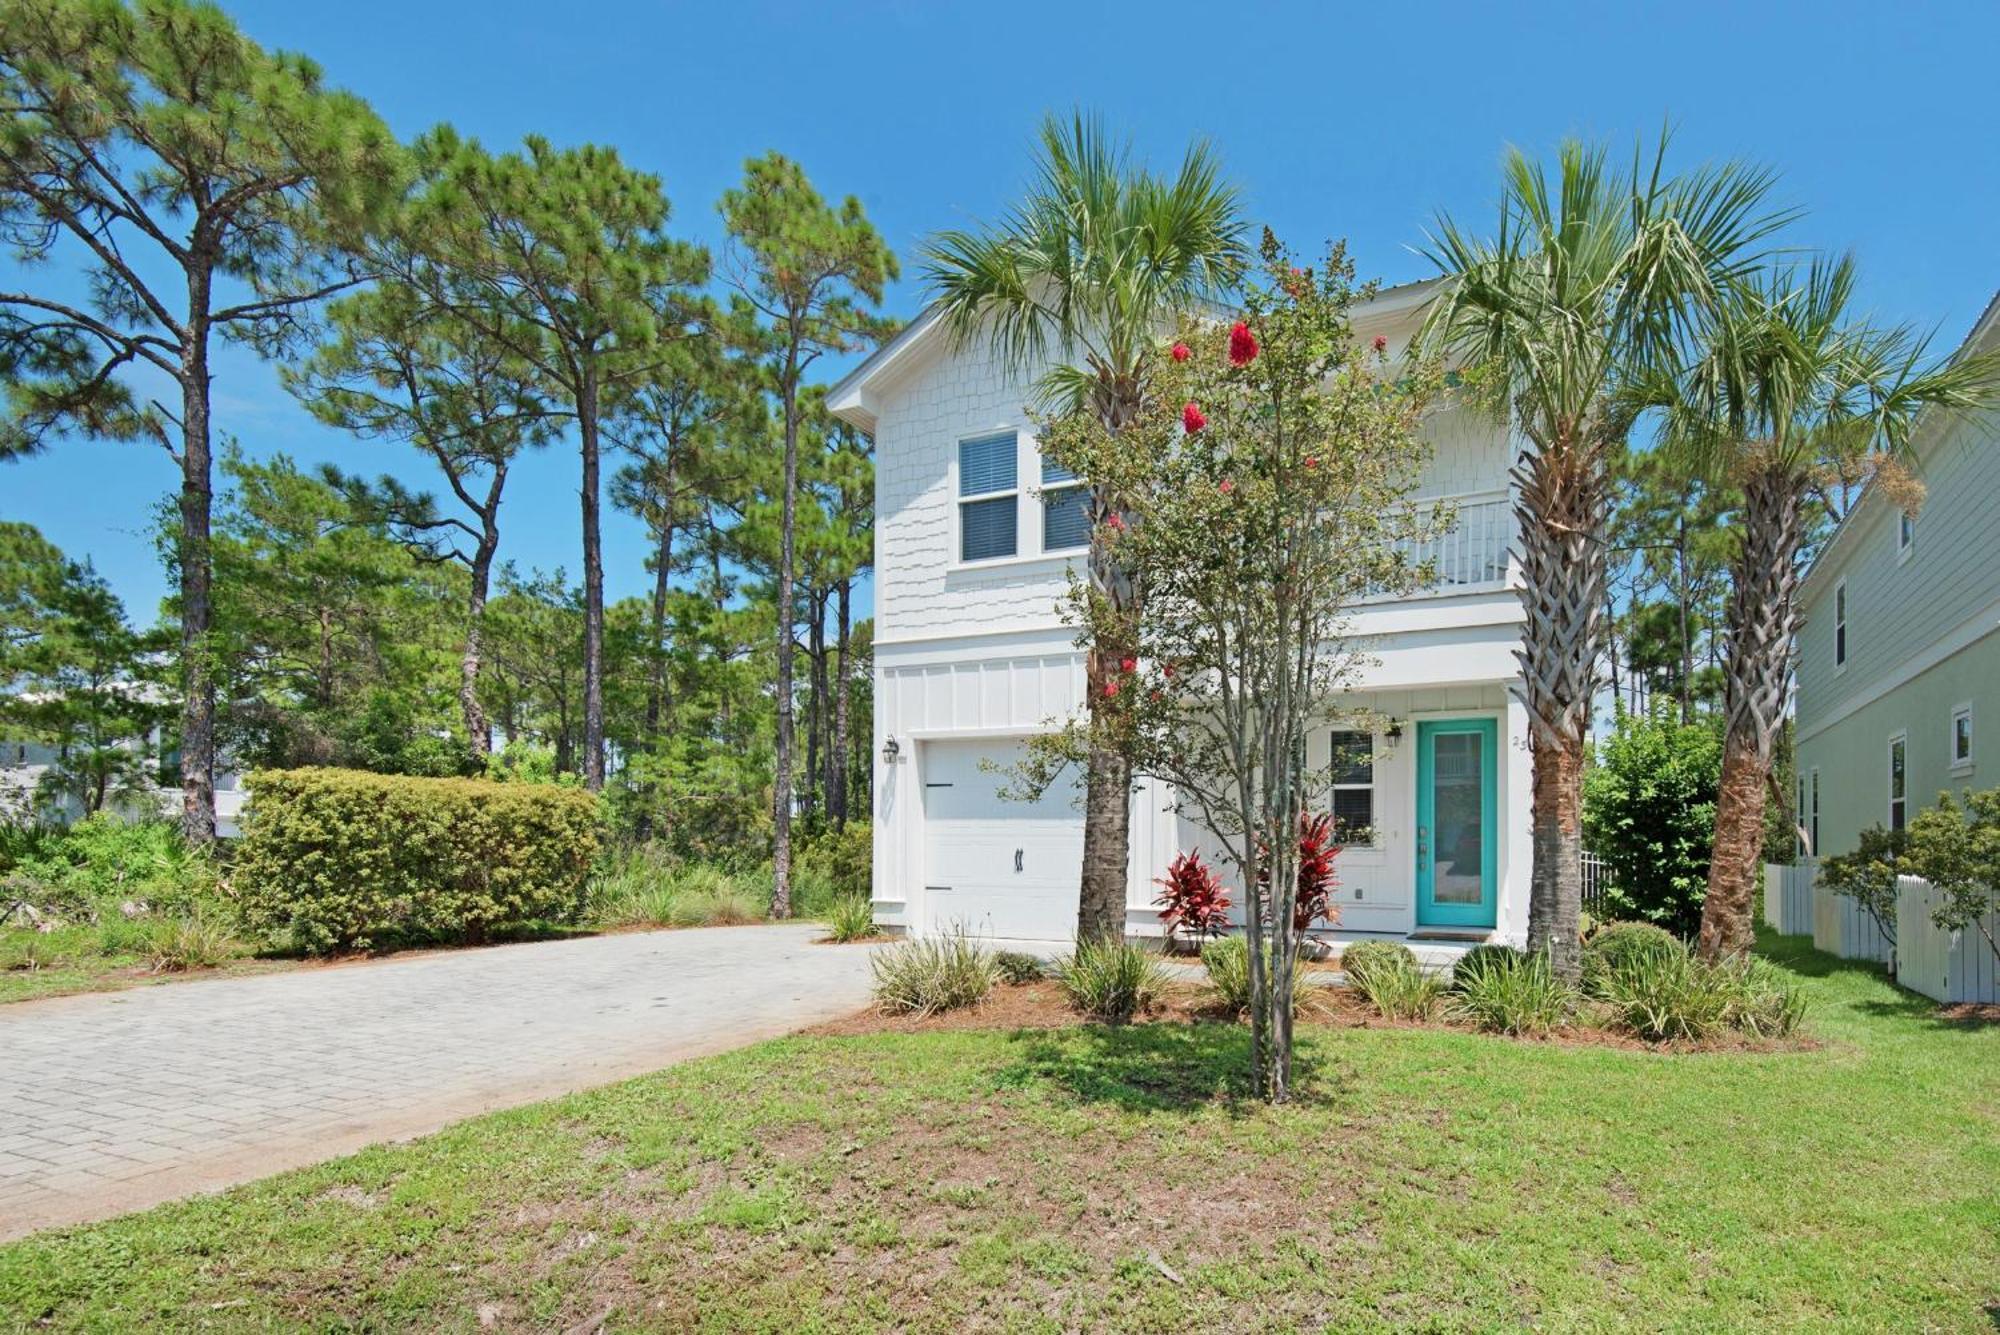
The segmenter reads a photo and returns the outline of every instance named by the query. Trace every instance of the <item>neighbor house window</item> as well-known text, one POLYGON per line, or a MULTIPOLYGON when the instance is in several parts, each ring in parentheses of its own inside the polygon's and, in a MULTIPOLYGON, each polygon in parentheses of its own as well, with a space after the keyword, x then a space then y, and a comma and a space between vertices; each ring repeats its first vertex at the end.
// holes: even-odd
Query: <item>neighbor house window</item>
POLYGON ((1011 557, 1017 553, 1018 493, 1018 454, 1016 433, 1010 432, 960 441, 958 486, 960 530, 960 560, 969 562, 1011 557))
POLYGON ((1972 706, 1968 703, 1955 707, 1952 713, 1949 736, 1949 751, 1950 762, 1954 767, 1968 765, 1972 762, 1973 728, 1972 706))
POLYGON ((1898 512, 1897 549, 1899 561, 1907 557, 1913 547, 1915 527, 1915 518, 1907 512, 1898 512))
POLYGON ((1372 734, 1356 731, 1335 731, 1331 739, 1332 809, 1336 843, 1352 846, 1368 846, 1374 844, 1374 751, 1372 734))
POLYGON ((1845 664, 1847 657, 1847 583, 1843 580, 1835 585, 1834 598, 1835 645, 1834 652, 1836 666, 1845 664))
POLYGON ((1041 464, 1042 502, 1042 549, 1049 552, 1086 547, 1089 541, 1090 517, 1087 489, 1078 482, 1074 473, 1044 458, 1041 464))
POLYGON ((1899 831, 1905 828, 1907 815, 1906 791, 1907 785, 1906 762, 1907 740, 1906 734, 1899 733, 1891 737, 1889 744, 1889 769, 1888 780, 1889 802, 1889 829, 1899 831))
POLYGON ((1816 767, 1810 771, 1809 835, 1811 846, 1810 853, 1816 857, 1820 848, 1820 770, 1816 767))

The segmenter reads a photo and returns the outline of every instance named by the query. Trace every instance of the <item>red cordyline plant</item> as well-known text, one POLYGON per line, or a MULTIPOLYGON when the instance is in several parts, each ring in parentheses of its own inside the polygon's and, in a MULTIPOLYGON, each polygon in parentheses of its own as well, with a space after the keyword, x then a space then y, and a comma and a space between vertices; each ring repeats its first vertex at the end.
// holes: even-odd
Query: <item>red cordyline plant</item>
POLYGON ((1163 891, 1155 903, 1161 910, 1160 919, 1169 936, 1183 935, 1196 942, 1228 931, 1231 901, 1224 883, 1198 852, 1191 851, 1176 858, 1169 866, 1166 876, 1155 881, 1163 891))
MULTIPOLYGON (((1317 920, 1332 925, 1338 922, 1338 907, 1331 902, 1331 894, 1338 884, 1336 861, 1341 849, 1334 837, 1334 823, 1331 814, 1301 813, 1297 848, 1296 899, 1293 916, 1293 930, 1301 934, 1317 920)), ((1269 882, 1267 871, 1260 874, 1260 881, 1269 882)))

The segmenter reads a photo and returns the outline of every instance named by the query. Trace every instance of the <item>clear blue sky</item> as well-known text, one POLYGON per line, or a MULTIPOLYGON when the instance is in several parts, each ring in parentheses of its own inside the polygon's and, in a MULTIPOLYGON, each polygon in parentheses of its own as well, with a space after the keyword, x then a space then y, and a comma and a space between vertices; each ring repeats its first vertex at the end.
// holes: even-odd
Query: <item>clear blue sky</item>
MULTIPOLYGON (((682 234, 718 243, 715 202, 749 156, 775 147, 799 159, 826 194, 854 193, 905 257, 932 229, 993 217, 1018 192, 1033 124, 1045 110, 1089 106, 1155 159, 1171 159, 1193 134, 1215 140, 1253 213, 1300 249, 1347 237, 1364 274, 1398 282, 1427 273, 1410 248, 1440 207, 1475 220, 1489 214, 1500 152, 1510 142, 1540 152, 1571 132, 1628 143, 1672 118, 1679 161, 1747 155, 1780 168, 1784 198, 1810 209, 1800 241, 1859 252, 1866 305, 1880 316, 1937 326, 1946 345, 1959 339, 2000 283, 2000 123, 1992 97, 2000 4, 1781 4, 1293 5, 1026 3, 588 3, 236 0, 226 6, 257 41, 311 54, 334 82, 366 96, 403 137, 444 120, 498 148, 536 131, 559 143, 604 142, 663 178, 682 234)), ((111 576, 137 619, 150 619, 164 582, 144 533, 148 508, 176 483, 171 461, 147 447, 72 443, 0 470, 0 518, 28 520, 111 576)), ((217 376, 217 423, 249 447, 432 483, 413 450, 356 442, 315 426, 247 354, 227 354, 217 376)), ((552 450, 517 471, 505 517, 503 555, 527 566, 579 568, 574 458, 552 450)), ((633 520, 607 520, 608 585, 614 598, 642 590, 642 539, 633 520)), ((888 303, 893 314, 913 314, 923 294, 908 275, 888 303)))

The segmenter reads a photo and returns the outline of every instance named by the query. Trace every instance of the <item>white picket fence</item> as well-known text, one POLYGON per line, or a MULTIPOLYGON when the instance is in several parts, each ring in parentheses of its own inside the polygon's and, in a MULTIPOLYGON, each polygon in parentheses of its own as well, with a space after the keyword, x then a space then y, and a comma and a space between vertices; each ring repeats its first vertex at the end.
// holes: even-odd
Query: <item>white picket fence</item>
MULTIPOLYGON (((1815 865, 1806 861, 1792 866, 1766 864, 1763 917, 1779 933, 1812 936, 1815 947, 1844 958, 1868 960, 1887 964, 1903 986, 1944 1002, 2000 1002, 2000 971, 1985 936, 1973 929, 1955 933, 1939 930, 1931 918, 1938 896, 1928 882, 1912 877, 1900 877, 1893 945, 1870 915, 1851 898, 1817 887, 1815 865)), ((1988 930, 2000 938, 2000 909, 1986 919, 1988 930)))
MULTIPOLYGON (((1903 985, 1945 1002, 2000 1002, 2000 965, 1984 934, 1973 928, 1951 933, 1938 929, 1931 917, 1939 897, 1928 882, 1910 876, 1899 879, 1897 910, 1897 977, 1903 985)), ((1986 931, 2000 940, 2000 910, 1985 918, 1986 931)))

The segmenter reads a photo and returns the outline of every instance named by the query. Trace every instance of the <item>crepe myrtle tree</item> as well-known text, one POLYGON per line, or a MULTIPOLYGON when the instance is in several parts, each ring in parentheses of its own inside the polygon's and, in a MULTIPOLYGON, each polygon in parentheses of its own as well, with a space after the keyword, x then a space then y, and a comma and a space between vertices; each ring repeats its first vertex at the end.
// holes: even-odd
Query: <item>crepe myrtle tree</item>
MULTIPOLYGON (((1250 949, 1253 1086, 1265 1099, 1284 1101, 1292 1083, 1290 991, 1303 931, 1296 919, 1301 820, 1323 799, 1330 775, 1307 767, 1307 732, 1357 714, 1345 700, 1368 656, 1344 634, 1350 608, 1367 593, 1408 590, 1427 576, 1408 553, 1451 519, 1406 503, 1430 451, 1419 435, 1420 418, 1443 382, 1433 367, 1387 363, 1384 339, 1358 345, 1348 319, 1357 291, 1345 251, 1335 246, 1318 270, 1300 270, 1267 232, 1239 320, 1184 324, 1177 340, 1154 351, 1152 403, 1113 435, 1093 413, 1073 412, 1045 425, 1043 449, 1093 487, 1129 500, 1101 520, 1119 563, 1145 591, 1130 651, 1105 674, 1088 715, 1034 743, 1020 777, 1031 790, 1107 743, 1133 756, 1135 770, 1170 783, 1181 810, 1210 833, 1240 888, 1250 949)), ((1067 606, 1082 645, 1101 643, 1101 627, 1125 616, 1093 581, 1073 574, 1067 606)))

